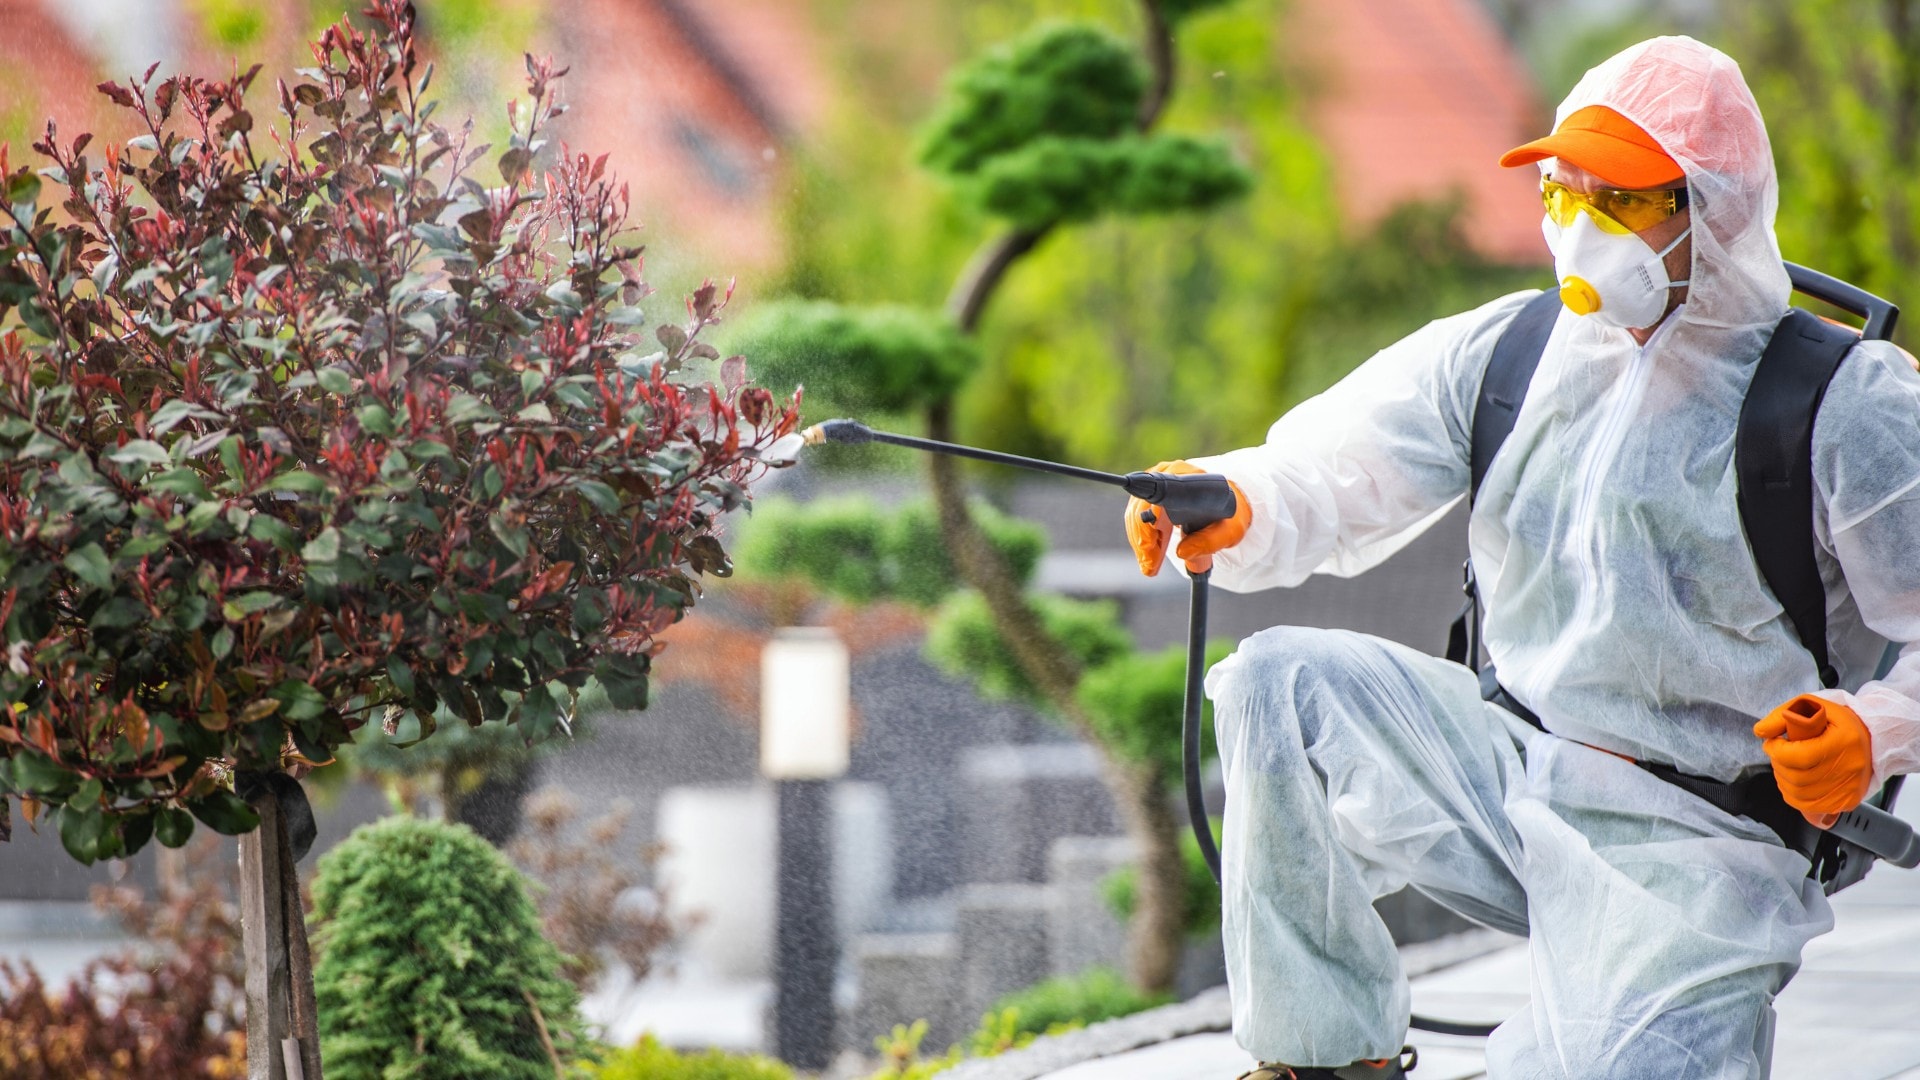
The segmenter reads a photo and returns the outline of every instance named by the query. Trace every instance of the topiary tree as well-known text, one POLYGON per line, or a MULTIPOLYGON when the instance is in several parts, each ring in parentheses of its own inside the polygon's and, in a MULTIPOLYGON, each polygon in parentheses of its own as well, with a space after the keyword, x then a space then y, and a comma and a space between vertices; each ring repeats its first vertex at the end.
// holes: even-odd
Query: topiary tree
POLYGON ((465 826, 398 816, 360 828, 321 858, 313 886, 316 957, 315 986, 326 1066, 335 1080, 390 1077, 549 1080, 561 1073, 582 1049, 577 990, 558 973, 563 958, 545 938, 523 880, 506 858, 465 826))
MULTIPOLYGON (((716 523, 744 502, 762 450, 795 425, 797 407, 745 382, 744 362, 700 341, 728 300, 710 281, 687 299, 685 320, 641 339, 641 251, 627 232, 628 195, 594 158, 550 151, 542 131, 560 111, 551 65, 528 58, 528 98, 498 156, 434 122, 409 3, 374 0, 362 29, 344 21, 319 36, 314 67, 277 88, 277 122, 252 109, 258 67, 223 81, 185 75, 100 86, 143 133, 88 157, 89 136, 36 142, 38 169, 0 158, 0 702, 0 838, 16 800, 26 820, 57 828, 69 854, 86 862, 186 840, 196 820, 224 833, 248 833, 266 812, 276 819, 255 859, 249 927, 300 928, 280 805, 301 802, 289 774, 326 760, 362 726, 414 717, 428 738, 443 707, 469 724, 503 720, 531 743, 564 727, 574 693, 592 676, 618 708, 642 708, 658 635, 691 605, 703 575, 729 572, 716 523)), ((252 999, 249 1023, 290 1008, 252 999)), ((297 971, 304 943, 284 945, 297 971)))
MULTIPOLYGON (((953 335, 971 344, 989 301, 1013 265, 1061 225, 1111 216, 1206 211, 1247 191, 1252 179, 1220 142, 1155 130, 1174 85, 1174 30, 1180 21, 1220 0, 1139 0, 1146 41, 1141 53, 1099 27, 1074 23, 1043 26, 959 69, 922 137, 920 161, 950 182, 957 197, 1006 222, 1008 230, 981 247, 954 283, 944 313, 923 312, 911 320, 896 308, 835 308, 819 302, 765 313, 746 337, 781 377, 803 376, 842 408, 918 414, 931 438, 953 440, 957 394, 981 364, 956 346, 929 346, 953 335)), ((941 535, 960 579, 979 594, 956 610, 955 619, 984 609, 995 646, 1034 697, 1098 745, 1107 746, 1077 689, 1089 660, 1059 636, 975 518, 953 459, 935 456, 928 461, 941 535)), ((1171 988, 1184 935, 1185 875, 1178 848, 1179 820, 1153 765, 1108 747, 1107 779, 1141 853, 1139 900, 1130 935, 1130 976, 1144 990, 1171 988)), ((969 653, 992 652, 969 632, 969 653)))

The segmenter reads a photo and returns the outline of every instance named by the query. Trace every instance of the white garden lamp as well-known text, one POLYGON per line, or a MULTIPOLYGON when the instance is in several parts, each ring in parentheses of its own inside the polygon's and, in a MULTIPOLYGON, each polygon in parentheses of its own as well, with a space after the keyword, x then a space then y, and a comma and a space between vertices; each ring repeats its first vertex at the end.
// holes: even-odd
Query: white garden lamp
POLYGON ((788 627, 777 631, 762 653, 761 734, 761 772, 772 780, 833 780, 845 775, 849 762, 850 661, 845 647, 831 629, 823 627, 788 627))
POLYGON ((778 840, 774 980, 774 1050, 778 1057, 799 1068, 818 1072, 830 1065, 834 1050, 834 985, 840 953, 833 908, 832 793, 834 782, 848 771, 850 752, 850 663, 845 645, 826 627, 798 627, 779 629, 763 651, 761 677, 761 769, 777 786, 778 840))

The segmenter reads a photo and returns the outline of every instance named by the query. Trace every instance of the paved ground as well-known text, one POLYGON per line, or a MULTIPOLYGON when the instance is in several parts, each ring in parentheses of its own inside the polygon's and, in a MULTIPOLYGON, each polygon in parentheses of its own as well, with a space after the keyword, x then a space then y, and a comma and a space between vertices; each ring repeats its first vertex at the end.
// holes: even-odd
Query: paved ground
MULTIPOLYGON (((1920 872, 1882 866, 1876 867, 1867 880, 1835 897, 1836 930, 1807 947, 1801 972, 1776 1002, 1779 1021, 1773 1075, 1782 1078, 1819 1078, 1823 1080, 1920 1080, 1920 872)), ((1459 1020, 1498 1019, 1526 1003, 1526 945, 1517 943, 1475 959, 1414 979, 1414 1011, 1459 1020)), ((1229 1080, 1252 1064, 1227 1033, 1193 1034, 1044 1073, 1046 1080, 1229 1080)), ((1479 1041, 1415 1033, 1412 1040, 1421 1054, 1416 1080, 1466 1080, 1487 1076, 1479 1041)), ((1910 798, 1902 808, 1902 816, 1920 825, 1920 798, 1910 798)))

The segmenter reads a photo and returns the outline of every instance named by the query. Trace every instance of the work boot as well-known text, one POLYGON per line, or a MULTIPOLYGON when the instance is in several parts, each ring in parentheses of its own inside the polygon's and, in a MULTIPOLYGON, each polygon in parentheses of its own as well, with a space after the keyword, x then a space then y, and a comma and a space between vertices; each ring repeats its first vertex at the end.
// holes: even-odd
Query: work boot
POLYGON ((1418 1055, 1414 1048, 1406 1046, 1397 1057, 1372 1061, 1362 1061, 1341 1067, 1295 1067, 1277 1063, 1262 1063, 1254 1069, 1242 1074, 1237 1080, 1400 1080, 1417 1065, 1418 1055))

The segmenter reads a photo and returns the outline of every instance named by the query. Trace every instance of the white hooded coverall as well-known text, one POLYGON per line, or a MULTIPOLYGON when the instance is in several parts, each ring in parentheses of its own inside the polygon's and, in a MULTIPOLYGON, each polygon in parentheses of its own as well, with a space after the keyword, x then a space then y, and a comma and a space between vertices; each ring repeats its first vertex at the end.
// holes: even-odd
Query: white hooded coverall
MULTIPOLYGON (((1686 171, 1694 245, 1688 298, 1641 348, 1628 334, 1562 310, 1511 436, 1492 463, 1469 521, 1470 553, 1486 610, 1485 644, 1508 690, 1543 719, 1547 735, 1483 701, 1467 668, 1353 632, 1279 628, 1252 637, 1207 677, 1226 782, 1224 934, 1237 1040, 1260 1060, 1332 1066, 1395 1054, 1407 1028, 1410 995, 1391 938, 1369 902, 1406 884, 1479 922, 1530 937, 1531 1002, 1488 1042, 1490 1077, 1765 1077, 1775 996, 1797 968, 1803 944, 1832 927, 1832 914, 1805 861, 1763 826, 1725 813, 1614 754, 1726 781, 1770 767, 1752 723, 1793 696, 1820 688, 1812 660, 1752 561, 1735 504, 1734 431, 1748 381, 1790 294, 1773 230, 1778 191, 1765 126, 1734 61, 1689 38, 1661 38, 1634 47, 1587 73, 1557 113, 1605 104, 1643 127, 1686 171)), ((1427 325, 1275 422, 1264 444, 1193 462, 1234 479, 1253 506, 1247 538, 1215 557, 1214 584, 1241 591, 1296 584, 1313 572, 1356 574, 1392 554, 1465 495, 1473 404, 1494 344, 1528 293, 1427 325)), ((1842 689, 1825 693, 1857 710, 1873 735, 1877 782, 1920 767, 1920 650, 1908 645, 1888 678, 1867 682, 1884 641, 1920 641, 1920 377, 1893 346, 1863 342, 1839 367, 1814 427, 1815 529, 1842 689)))

